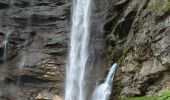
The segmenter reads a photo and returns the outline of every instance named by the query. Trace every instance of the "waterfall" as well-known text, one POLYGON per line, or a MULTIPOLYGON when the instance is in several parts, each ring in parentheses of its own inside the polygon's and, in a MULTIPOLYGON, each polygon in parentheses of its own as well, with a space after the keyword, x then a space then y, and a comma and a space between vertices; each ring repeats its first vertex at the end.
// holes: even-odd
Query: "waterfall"
POLYGON ((113 76, 114 76, 117 64, 113 64, 108 74, 106 79, 104 80, 106 81, 97 87, 96 88, 93 93, 93 95, 92 100, 108 100, 111 93, 112 88, 113 76))
POLYGON ((3 43, 2 41, 3 47, 3 60, 5 64, 7 61, 8 55, 9 41, 10 40, 8 40, 10 35, 12 32, 9 28, 5 28, 4 31, 5 31, 4 38, 3 43))
POLYGON ((12 32, 12 28, 10 27, 11 21, 10 19, 13 9, 11 9, 13 6, 13 1, 11 0, 8 1, 9 5, 9 9, 6 10, 7 17, 5 17, 4 21, 7 21, 8 22, 6 26, 4 28, 4 26, 2 27, 4 32, 3 40, 2 45, 3 43, 3 62, 4 64, 2 65, 0 70, 3 72, 1 72, 0 81, 0 96, 2 96, 6 94, 7 92, 7 87, 5 83, 6 77, 8 74, 6 72, 6 68, 9 67, 8 58, 8 49, 10 44, 9 41, 9 37, 12 32))
MULTIPOLYGON (((4 28, 5 31, 3 43, 4 49, 4 53, 3 54, 4 58, 3 59, 5 63, 7 61, 7 57, 8 49, 7 51, 9 43, 8 40, 9 36, 12 32, 12 30, 8 27, 10 27, 9 23, 5 29, 4 28)), ((13 5, 13 1, 11 0, 7 1, 9 2, 9 10, 7 12, 8 16, 7 19, 10 19, 12 11, 14 11, 12 9, 13 5)), ((9 22, 10 24, 10 21, 9 22)))
POLYGON ((8 45, 9 42, 8 41, 8 36, 9 36, 7 32, 5 35, 5 38, 3 42, 4 50, 4 55, 3 53, 4 59, 3 57, 4 61, 5 63, 7 60, 7 55, 8 51, 7 53, 8 45))
POLYGON ((86 92, 85 88, 86 84, 85 79, 85 74, 86 66, 89 55, 88 49, 90 34, 89 28, 90 22, 90 16, 91 8, 90 3, 91 5, 91 0, 73 0, 73 6, 72 25, 71 33, 70 48, 70 52, 68 60, 69 60, 67 65, 66 72, 66 81, 65 100, 86 100, 86 92))

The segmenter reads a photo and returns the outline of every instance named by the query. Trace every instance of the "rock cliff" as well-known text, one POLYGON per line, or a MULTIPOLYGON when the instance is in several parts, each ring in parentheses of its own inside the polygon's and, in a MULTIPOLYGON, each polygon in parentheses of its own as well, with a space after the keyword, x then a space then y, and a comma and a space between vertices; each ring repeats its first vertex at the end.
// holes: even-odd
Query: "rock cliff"
POLYGON ((0 71, 1 87, 0 92, 2 99, 6 100, 34 100, 35 96, 37 96, 39 92, 45 92, 58 95, 63 97, 64 89, 65 71, 65 67, 67 52, 67 47, 68 35, 70 23, 69 18, 70 20, 70 7, 71 3, 66 0, 1 0, 0 3, 0 52, 0 71), (7 38, 8 42, 7 51, 5 51, 3 42, 6 36, 6 34, 10 34, 7 38), (6 52, 7 57, 7 61, 4 61, 4 52, 6 52))
MULTIPOLYGON (((99 71, 103 74, 110 64, 116 62, 119 64, 113 86, 113 91, 111 98, 116 98, 122 96, 130 97, 134 96, 155 95, 159 95, 161 91, 170 87, 170 76, 169 72, 170 62, 170 16, 169 18, 170 10, 170 0, 99 0, 93 2, 92 20, 91 31, 92 35, 90 41, 91 42, 90 47, 92 56, 90 58, 91 63, 98 62, 92 65, 97 66, 101 65, 103 71, 99 71)), ((48 98, 50 99, 63 97, 64 93, 65 77, 65 69, 69 40, 69 35, 71 23, 70 17, 71 15, 71 1, 67 0, 1 0, 0 3, 0 100, 31 100, 44 98, 48 98), (5 45, 4 40, 8 40, 6 48, 5 45)), ((94 80, 90 78, 94 75, 89 76, 89 80, 94 80)), ((97 69, 95 66, 93 70, 97 69)), ((96 79, 100 78, 95 76, 96 79)), ((97 76, 103 76, 102 74, 97 76)))
POLYGON ((159 95, 162 90, 170 88, 170 76, 169 72, 170 62, 170 27, 169 29, 170 23, 169 17, 170 11, 169 0, 120 0, 114 1, 110 0, 110 6, 109 13, 105 27, 106 33, 107 50, 112 61, 117 61, 119 65, 116 76, 115 84, 114 85, 113 94, 117 94, 123 96, 129 97, 134 96, 157 95, 159 95))

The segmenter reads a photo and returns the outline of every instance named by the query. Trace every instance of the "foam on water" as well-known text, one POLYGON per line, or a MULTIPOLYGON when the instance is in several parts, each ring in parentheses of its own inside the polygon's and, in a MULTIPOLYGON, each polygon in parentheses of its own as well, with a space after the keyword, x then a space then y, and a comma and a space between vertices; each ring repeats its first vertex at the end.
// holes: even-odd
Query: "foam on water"
POLYGON ((114 78, 113 79, 114 76, 117 64, 113 64, 104 82, 105 83, 103 83, 97 87, 96 88, 93 93, 93 95, 92 100, 109 100, 109 97, 111 93, 113 80, 114 78))

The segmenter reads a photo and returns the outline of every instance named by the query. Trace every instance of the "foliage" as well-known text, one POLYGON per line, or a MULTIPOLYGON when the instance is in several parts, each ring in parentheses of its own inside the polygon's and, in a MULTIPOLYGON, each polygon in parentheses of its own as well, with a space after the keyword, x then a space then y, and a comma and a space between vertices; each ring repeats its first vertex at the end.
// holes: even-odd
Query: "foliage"
POLYGON ((170 90, 165 90, 159 98, 159 100, 170 100, 170 90))
POLYGON ((161 96, 150 96, 149 98, 149 96, 135 97, 127 98, 121 97, 120 100, 170 100, 170 90, 164 90, 164 92, 162 92, 161 96))
POLYGON ((153 11, 157 10, 161 10, 166 11, 170 9, 170 0, 168 0, 165 4, 161 6, 161 4, 160 6, 161 2, 160 4, 161 0, 156 0, 154 4, 153 2, 153 4, 149 6, 149 9, 153 11))
POLYGON ((123 55, 118 61, 118 66, 120 66, 124 65, 123 60, 123 55))
POLYGON ((156 97, 151 97, 143 96, 145 97, 132 98, 126 99, 129 100, 158 100, 158 98, 156 97))
POLYGON ((121 53, 120 52, 121 56, 119 56, 120 58, 119 59, 115 59, 115 56, 117 56, 116 51, 117 53, 117 50, 114 46, 110 45, 107 46, 107 52, 112 59, 113 60, 116 62, 117 62, 118 66, 124 65, 122 64, 124 63, 123 60, 124 58, 132 47, 132 43, 131 45, 129 41, 129 43, 125 43, 126 39, 124 38, 119 39, 121 38, 117 39, 117 44, 122 45, 124 46, 120 49, 118 49, 122 51, 120 51, 121 53))
POLYGON ((162 6, 161 5, 161 10, 166 11, 170 9, 170 1, 168 0, 168 2, 162 6))
POLYGON ((118 41, 116 42, 121 44, 125 42, 126 40, 126 38, 120 38, 117 40, 118 41))
POLYGON ((108 54, 113 58, 115 53, 115 49, 112 45, 108 45, 107 50, 108 54))
POLYGON ((142 97, 138 97, 128 98, 124 99, 126 98, 121 98, 121 100, 158 100, 158 97, 155 97, 151 96, 153 97, 144 96, 142 97))
POLYGON ((154 11, 158 9, 159 7, 160 1, 162 0, 156 0, 154 3, 149 6, 149 9, 152 11, 154 11))
POLYGON ((129 43, 125 43, 123 49, 123 55, 126 55, 131 48, 133 46, 129 43))

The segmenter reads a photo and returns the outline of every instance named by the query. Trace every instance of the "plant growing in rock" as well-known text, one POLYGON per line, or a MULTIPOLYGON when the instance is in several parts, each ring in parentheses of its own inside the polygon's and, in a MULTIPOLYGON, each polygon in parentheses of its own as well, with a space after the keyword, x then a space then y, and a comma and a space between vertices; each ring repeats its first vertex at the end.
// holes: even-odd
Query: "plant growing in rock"
POLYGON ((152 97, 144 96, 142 97, 137 97, 127 98, 121 97, 121 99, 119 100, 160 100, 156 97, 152 97))
POLYGON ((170 90, 164 90, 161 95, 162 96, 150 96, 149 98, 149 96, 135 97, 126 98, 122 96, 121 95, 120 100, 170 100, 170 90))
POLYGON ((149 9, 152 11, 154 11, 158 9, 159 7, 160 1, 162 0, 155 0, 155 2, 149 6, 149 9))
POLYGON ((168 0, 168 2, 162 6, 161 5, 161 10, 166 11, 168 11, 170 8, 170 0, 168 0))
POLYGON ((131 48, 133 46, 129 43, 125 43, 124 46, 123 51, 123 55, 126 55, 131 48))
POLYGON ((107 51, 111 58, 113 58, 115 53, 115 49, 112 45, 108 45, 107 50, 107 51))
POLYGON ((165 90, 159 98, 158 100, 170 100, 170 90, 165 90))

